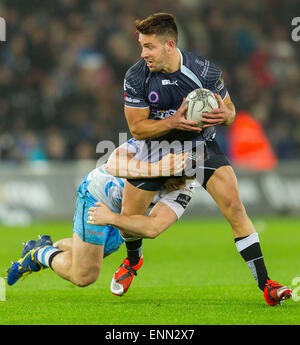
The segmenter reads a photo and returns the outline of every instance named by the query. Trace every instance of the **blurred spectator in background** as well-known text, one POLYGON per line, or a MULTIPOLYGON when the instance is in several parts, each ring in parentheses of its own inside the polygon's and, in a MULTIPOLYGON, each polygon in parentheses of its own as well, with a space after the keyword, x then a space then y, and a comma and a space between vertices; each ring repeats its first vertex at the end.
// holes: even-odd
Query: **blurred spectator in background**
MULTIPOLYGON (((296 13, 296 1, 270 0, 246 2, 235 0, 225 0, 217 3, 206 0, 155 1, 119 0, 54 0, 50 2, 41 2, 37 0, 3 0, 0 6, 0 16, 6 19, 7 27, 7 40, 0 45, 0 160, 11 161, 96 159, 96 144, 102 140, 112 140, 118 145, 119 132, 127 132, 130 137, 123 113, 123 80, 125 71, 139 58, 140 54, 134 29, 134 20, 154 12, 172 12, 176 17, 182 33, 178 43, 181 48, 195 51, 211 60, 223 70, 225 81, 237 110, 247 110, 252 117, 261 124, 278 159, 297 159, 300 153, 300 62, 299 44, 290 39, 290 20, 296 13)), ((229 134, 227 128, 218 128, 220 143, 226 151, 226 139, 229 134)))
POLYGON ((228 128, 227 135, 227 143, 228 153, 231 158, 231 161, 233 165, 249 170, 255 171, 260 170, 260 171, 273 170, 277 164, 277 160, 269 141, 261 124, 251 116, 249 112, 241 110, 237 112, 235 122, 228 128))

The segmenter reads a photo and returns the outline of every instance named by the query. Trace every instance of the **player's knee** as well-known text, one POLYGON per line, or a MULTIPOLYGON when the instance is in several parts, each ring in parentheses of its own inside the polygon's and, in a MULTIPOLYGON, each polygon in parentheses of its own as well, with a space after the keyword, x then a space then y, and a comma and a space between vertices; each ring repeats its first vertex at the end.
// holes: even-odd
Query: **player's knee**
POLYGON ((151 239, 155 239, 160 233, 157 229, 152 229, 149 233, 147 237, 147 238, 151 239))
POLYGON ((99 275, 100 271, 88 272, 90 271, 83 271, 85 272, 80 272, 73 274, 72 279, 72 281, 76 286, 81 287, 85 287, 94 283, 97 279, 99 275))
POLYGON ((95 280, 93 277, 87 276, 78 276, 74 278, 73 281, 74 284, 79 287, 85 287, 90 285, 95 282, 97 278, 95 280))

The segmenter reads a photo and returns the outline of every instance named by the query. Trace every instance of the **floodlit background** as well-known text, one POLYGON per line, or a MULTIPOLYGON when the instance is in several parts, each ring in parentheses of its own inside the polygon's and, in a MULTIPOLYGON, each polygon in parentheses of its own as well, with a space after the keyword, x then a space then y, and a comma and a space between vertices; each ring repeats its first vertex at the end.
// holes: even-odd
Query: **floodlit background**
MULTIPOLYGON (((55 0, 46 2, 35 0, 3 0, 0 5, 0 16, 5 19, 7 26, 7 37, 5 42, 0 42, 0 220, 6 224, 29 221, 33 218, 67 218, 73 214, 76 187, 82 176, 95 166, 101 155, 96 152, 97 143, 104 140, 110 140, 118 146, 120 132, 130 136, 123 112, 123 80, 126 70, 140 58, 140 49, 136 40, 134 20, 156 12, 172 12, 176 17, 180 32, 179 47, 184 50, 191 50, 208 58, 223 70, 225 82, 238 112, 236 123, 228 128, 218 127, 218 141, 234 164, 239 178, 242 197, 250 213, 300 213, 300 167, 297 161, 300 155, 300 43, 292 40, 292 19, 297 13, 297 1, 281 1, 277 0, 251 1, 226 0, 222 1, 194 0, 139 1, 135 0, 55 0)), ((187 214, 193 214, 193 209, 214 215, 218 212, 210 197, 200 189, 187 214)))

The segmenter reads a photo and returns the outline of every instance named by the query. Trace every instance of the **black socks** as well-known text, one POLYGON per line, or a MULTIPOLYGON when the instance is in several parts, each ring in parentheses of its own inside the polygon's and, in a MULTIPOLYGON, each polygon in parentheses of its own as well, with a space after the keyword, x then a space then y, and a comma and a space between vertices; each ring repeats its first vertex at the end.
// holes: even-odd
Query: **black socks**
POLYGON ((257 232, 253 232, 250 236, 235 238, 235 242, 237 249, 247 264, 253 276, 257 283, 259 288, 263 291, 266 283, 269 278, 264 262, 263 257, 260 246, 259 238, 257 232))
POLYGON ((142 238, 140 238, 132 240, 131 238, 127 238, 126 240, 125 238, 125 242, 127 250, 127 257, 131 266, 135 266, 139 261, 142 254, 142 238))

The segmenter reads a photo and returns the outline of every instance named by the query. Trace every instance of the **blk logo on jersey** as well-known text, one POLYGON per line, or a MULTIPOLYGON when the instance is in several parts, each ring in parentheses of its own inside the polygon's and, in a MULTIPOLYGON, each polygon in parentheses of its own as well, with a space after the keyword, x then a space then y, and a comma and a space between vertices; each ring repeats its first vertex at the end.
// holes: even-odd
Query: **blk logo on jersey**
POLYGON ((179 86, 178 83, 178 81, 176 80, 172 81, 167 79, 166 80, 162 80, 162 85, 172 85, 179 86))

